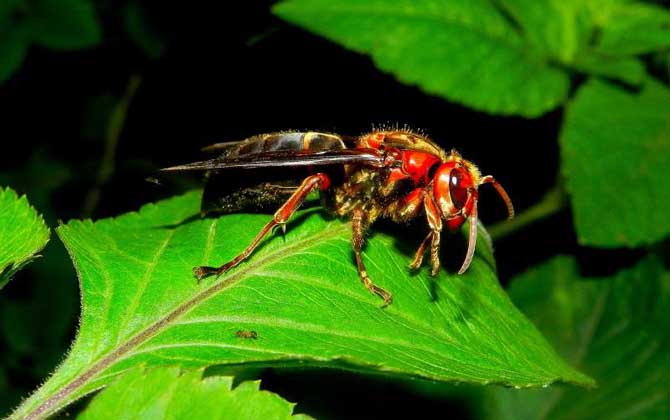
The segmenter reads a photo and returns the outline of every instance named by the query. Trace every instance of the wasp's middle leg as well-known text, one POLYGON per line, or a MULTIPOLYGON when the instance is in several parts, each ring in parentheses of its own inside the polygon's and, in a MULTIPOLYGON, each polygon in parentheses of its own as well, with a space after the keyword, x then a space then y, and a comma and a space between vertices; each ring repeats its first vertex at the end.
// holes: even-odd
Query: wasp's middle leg
POLYGON ((238 265, 250 255, 258 245, 265 235, 266 235, 276 226, 284 226, 293 213, 300 207, 307 195, 318 187, 322 190, 326 190, 330 185, 330 179, 326 174, 318 173, 304 179, 302 183, 291 196, 277 211, 274 215, 272 220, 265 225, 243 252, 230 261, 219 267, 198 266, 193 269, 194 276, 199 280, 210 275, 219 275, 238 265))
MULTIPOLYGON (((387 214, 394 221, 398 223, 403 223, 415 218, 419 214, 421 209, 425 207, 426 194, 423 188, 416 188, 403 198, 391 204, 387 210, 387 214)), ((417 270, 421 265, 427 244, 430 243, 436 232, 432 225, 431 230, 422 242, 417 251, 412 261, 409 265, 410 270, 417 270)))
POLYGON ((392 303, 392 295, 382 288, 374 284, 368 276, 361 254, 364 243, 365 225, 366 223, 364 211, 360 210, 354 210, 352 217, 352 229, 353 231, 352 240, 357 266, 360 278, 366 288, 371 292, 384 300, 383 306, 386 306, 392 303))
POLYGON ((390 215, 395 222, 405 222, 417 216, 422 208, 425 212, 430 230, 418 248, 412 261, 408 267, 412 270, 417 270, 421 266, 428 244, 430 244, 430 251, 432 268, 431 273, 433 276, 438 273, 440 264, 439 259, 440 235, 442 227, 441 217, 435 204, 430 194, 426 194, 424 188, 417 188, 411 192, 403 199, 397 202, 397 206, 392 208, 390 215))

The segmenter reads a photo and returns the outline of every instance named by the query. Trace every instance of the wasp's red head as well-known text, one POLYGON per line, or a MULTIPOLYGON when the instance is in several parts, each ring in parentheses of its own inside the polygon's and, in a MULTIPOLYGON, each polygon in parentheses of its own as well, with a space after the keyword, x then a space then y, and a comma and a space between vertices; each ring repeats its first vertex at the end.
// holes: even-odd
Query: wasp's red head
POLYGON ((477 190, 473 174, 469 171, 454 162, 447 162, 438 167, 433 177, 433 196, 444 220, 449 220, 461 215, 467 216, 469 213, 476 198, 477 190))
POLYGON ((513 218, 514 210, 510 198, 500 184, 491 176, 481 177, 479 170, 476 166, 462 158, 453 150, 447 161, 438 166, 432 178, 432 194, 441 215, 450 230, 455 230, 461 227, 469 217, 470 221, 468 248, 466 257, 458 274, 465 272, 471 263, 476 245, 477 231, 477 212, 478 190, 479 185, 489 183, 493 185, 507 206, 509 218, 513 218))

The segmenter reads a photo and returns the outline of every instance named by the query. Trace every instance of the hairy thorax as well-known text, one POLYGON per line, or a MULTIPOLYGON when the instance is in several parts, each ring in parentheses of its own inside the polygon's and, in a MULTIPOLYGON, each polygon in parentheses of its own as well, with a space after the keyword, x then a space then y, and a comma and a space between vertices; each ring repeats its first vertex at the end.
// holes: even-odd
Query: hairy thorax
POLYGON ((390 216, 389 210, 396 206, 405 195, 415 187, 409 179, 396 182, 387 182, 389 177, 389 171, 362 167, 357 165, 348 165, 345 169, 346 175, 342 184, 330 190, 325 200, 329 210, 339 216, 349 216, 355 210, 362 210, 366 215, 366 222, 370 223, 382 216, 390 216))

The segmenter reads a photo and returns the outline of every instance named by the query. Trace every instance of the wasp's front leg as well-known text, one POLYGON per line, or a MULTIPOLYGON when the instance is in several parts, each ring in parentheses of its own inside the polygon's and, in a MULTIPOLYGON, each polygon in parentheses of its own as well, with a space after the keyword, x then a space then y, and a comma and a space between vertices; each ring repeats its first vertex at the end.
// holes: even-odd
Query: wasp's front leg
POLYGON ((439 273, 440 263, 439 254, 442 225, 442 221, 440 214, 434 201, 430 194, 426 194, 424 197, 424 208, 428 224, 431 231, 427 237, 424 240, 417 252, 414 263, 420 266, 423 256, 424 250, 428 240, 430 239, 431 245, 430 251, 431 261, 431 275, 435 276, 439 273))
POLYGON ((280 226, 284 228, 285 224, 294 212, 298 209, 305 199, 307 195, 318 187, 325 191, 330 185, 330 179, 326 174, 318 173, 304 179, 302 183, 291 196, 277 211, 274 215, 272 220, 265 225, 243 252, 232 260, 219 267, 198 266, 193 269, 194 276, 199 280, 210 275, 220 275, 239 264, 251 254, 263 238, 266 235, 276 226, 280 226))
POLYGON ((367 220, 363 211, 359 209, 353 211, 352 218, 352 242, 359 274, 360 278, 364 285, 369 291, 383 299, 384 303, 382 307, 386 306, 392 303, 392 295, 382 288, 374 284, 368 276, 361 254, 364 243, 364 238, 367 220))
POLYGON ((430 231, 421 243, 415 254, 416 255, 408 267, 412 270, 417 270, 421 267, 427 244, 431 241, 433 235, 433 231, 430 231))

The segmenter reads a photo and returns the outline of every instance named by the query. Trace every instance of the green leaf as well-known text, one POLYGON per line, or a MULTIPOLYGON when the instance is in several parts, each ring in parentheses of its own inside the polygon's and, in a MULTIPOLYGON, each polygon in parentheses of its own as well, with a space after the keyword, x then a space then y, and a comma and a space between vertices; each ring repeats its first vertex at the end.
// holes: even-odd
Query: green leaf
POLYGON ((478 251, 470 269, 463 277, 442 272, 435 280, 424 271, 410 277, 406 267, 410 257, 397 249, 394 238, 378 233, 371 237, 365 253, 369 274, 379 285, 394 293, 394 303, 382 310, 380 301, 361 286, 352 258, 350 243, 351 224, 336 220, 325 220, 318 208, 299 212, 285 239, 278 235, 268 239, 245 263, 218 279, 208 278, 198 284, 190 274, 194 265, 222 263, 241 251, 269 219, 268 215, 231 214, 217 219, 199 219, 199 193, 190 193, 117 218, 98 221, 73 221, 57 230, 74 260, 81 285, 83 306, 79 334, 69 356, 55 374, 13 414, 13 418, 49 415, 78 398, 109 383, 119 374, 140 364, 197 366, 253 364, 257 366, 319 366, 395 376, 478 383, 500 383, 522 387, 540 386, 559 381, 588 386, 593 382, 564 363, 535 329, 511 303, 497 281, 484 235, 480 238, 478 251), (256 331, 256 339, 239 337, 237 330, 256 331))
POLYGON ((670 234, 670 196, 666 178, 670 172, 670 90, 654 80, 648 80, 640 93, 627 92, 603 82, 592 80, 580 88, 573 102, 569 105, 561 137, 562 169, 570 195, 579 242, 585 245, 604 247, 637 246, 654 243, 670 234))
POLYGON ((670 368, 670 321, 670 277, 656 258, 647 258, 633 268, 622 272, 610 279, 581 278, 575 259, 561 255, 515 279, 509 289, 510 295, 516 304, 545 334, 563 356, 597 379, 599 387, 587 391, 555 387, 545 390, 527 390, 521 391, 500 388, 487 390, 488 402, 488 417, 498 419, 667 418, 670 398, 668 375, 670 368))
POLYGON ((62 50, 73 50, 93 47, 100 43, 102 36, 102 30, 93 5, 89 0, 34 0, 31 4, 26 24, 30 29, 33 41, 48 48, 62 50))
POLYGON ((354 51, 370 54, 379 68, 393 74, 403 83, 416 84, 426 91, 483 111, 502 114, 517 114, 529 117, 537 116, 561 104, 568 95, 569 78, 567 73, 550 64, 548 54, 523 38, 517 30, 492 2, 481 0, 372 0, 363 2, 359 0, 334 1, 328 0, 285 0, 272 9, 281 18, 337 42, 354 51))
POLYGON ((615 56, 642 54, 660 50, 670 48, 670 10, 653 5, 637 2, 628 2, 612 1, 605 7, 598 8, 600 27, 600 38, 597 44, 597 51, 603 54, 615 56))
POLYGON ((275 419, 310 418, 302 415, 295 417, 291 414, 295 404, 291 404, 275 394, 259 389, 259 381, 247 381, 233 388, 233 377, 217 376, 203 377, 203 370, 180 371, 179 367, 143 370, 136 369, 117 380, 95 397, 78 418, 79 420, 107 418, 122 419, 152 418, 169 419, 275 419))
POLYGON ((26 264, 35 258, 35 254, 45 246, 49 238, 49 231, 45 224, 43 219, 28 202, 25 196, 19 198, 15 192, 9 188, 0 188, 0 288, 4 287, 14 274, 26 264))

